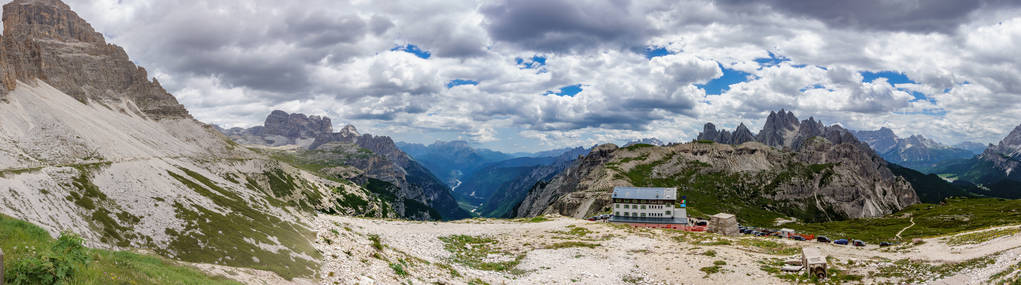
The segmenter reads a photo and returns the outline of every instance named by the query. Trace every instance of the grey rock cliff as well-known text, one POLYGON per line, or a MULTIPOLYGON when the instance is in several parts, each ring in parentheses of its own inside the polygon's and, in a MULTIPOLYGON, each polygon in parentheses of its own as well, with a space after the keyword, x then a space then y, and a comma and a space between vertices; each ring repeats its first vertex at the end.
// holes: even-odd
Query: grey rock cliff
POLYGON ((65 4, 57 0, 17 0, 3 6, 4 33, 0 41, 0 71, 3 85, 0 89, 0 97, 14 89, 17 81, 32 84, 37 78, 83 102, 92 101, 107 104, 118 104, 126 100, 132 102, 140 113, 154 119, 191 118, 187 110, 154 79, 150 82, 146 70, 132 63, 123 48, 105 42, 104 38, 65 4))
POLYGON ((1021 172, 1017 171, 1021 168, 1021 125, 1019 125, 1002 140, 996 145, 991 145, 981 154, 979 158, 992 163, 994 167, 1001 171, 1008 177, 1017 177, 1021 181, 1021 172))

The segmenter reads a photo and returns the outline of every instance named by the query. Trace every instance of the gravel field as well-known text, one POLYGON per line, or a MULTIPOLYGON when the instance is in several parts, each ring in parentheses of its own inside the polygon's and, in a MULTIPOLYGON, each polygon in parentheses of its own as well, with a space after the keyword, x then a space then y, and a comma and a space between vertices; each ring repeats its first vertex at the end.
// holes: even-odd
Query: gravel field
MULTIPOLYGON (((762 265, 800 257, 800 246, 817 246, 830 256, 831 268, 838 268, 846 274, 861 276, 860 283, 896 282, 927 276, 923 282, 937 284, 980 284, 994 275, 1021 261, 1021 235, 1001 237, 978 244, 953 247, 947 245, 944 238, 926 239, 922 245, 903 245, 882 249, 873 245, 864 248, 765 238, 727 237, 712 234, 629 228, 605 223, 558 217, 539 222, 523 220, 470 220, 454 222, 420 222, 332 216, 321 216, 314 222, 320 236, 316 246, 323 252, 325 260, 320 273, 322 284, 650 284, 790 284, 794 280, 764 271, 762 265), (933 272, 915 272, 913 268, 896 269, 895 263, 900 260, 935 266, 965 262, 977 258, 988 258, 988 265, 933 272), (468 244, 452 249, 441 238, 459 235, 488 238, 487 246, 468 244), (480 262, 508 262, 510 268, 492 269, 466 260, 454 252, 480 253, 480 262), (374 246, 373 236, 378 236, 378 248, 374 246)), ((843 282, 859 283, 852 279, 843 282)))

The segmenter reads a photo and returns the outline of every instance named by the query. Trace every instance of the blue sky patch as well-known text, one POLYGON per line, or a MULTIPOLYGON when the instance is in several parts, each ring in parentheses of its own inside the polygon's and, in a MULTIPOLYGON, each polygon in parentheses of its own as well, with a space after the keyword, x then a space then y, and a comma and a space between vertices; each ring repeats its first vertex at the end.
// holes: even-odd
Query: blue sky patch
POLYGON ((543 67, 546 65, 546 57, 536 55, 529 59, 517 58, 515 60, 516 64, 522 69, 535 69, 543 67))
POLYGON ((391 49, 391 51, 402 51, 410 53, 424 59, 427 59, 431 57, 431 52, 420 49, 418 46, 412 44, 408 44, 404 46, 398 46, 391 49))
MULTIPOLYGON (((877 72, 863 71, 859 73, 863 76, 862 82, 866 83, 870 83, 879 78, 885 78, 889 84, 893 85, 900 84, 916 84, 917 82, 907 77, 904 73, 893 71, 883 71, 877 72)), ((903 88, 897 88, 898 90, 906 92, 913 96, 917 100, 927 100, 934 103, 934 100, 929 98, 923 93, 916 91, 903 88)))
POLYGON ((652 59, 656 57, 664 56, 674 54, 668 50, 664 47, 648 47, 644 50, 644 54, 646 58, 651 60, 652 59))
MULTIPOLYGON (((826 87, 821 84, 816 84, 811 86, 805 87, 799 90, 800 92, 804 92, 808 90, 817 89, 826 89, 824 88, 826 87)), ((827 89, 832 92, 833 90, 831 89, 827 89)))
POLYGON ((764 67, 769 67, 776 66, 783 62, 791 61, 790 58, 780 55, 774 53, 770 51, 768 52, 769 58, 757 58, 753 60, 760 65, 760 69, 764 67))
POLYGON ((863 82, 870 83, 879 78, 886 78, 891 85, 895 84, 910 83, 917 83, 910 79, 903 73, 892 71, 883 71, 877 72, 863 71, 859 73, 863 76, 863 82))
POLYGON ((479 81, 473 80, 457 79, 455 79, 447 83, 447 89, 452 88, 456 86, 465 85, 473 85, 477 86, 479 83, 479 81))
POLYGON ((573 97, 582 91, 582 84, 577 84, 575 85, 571 85, 560 88, 558 92, 551 91, 547 91, 544 95, 549 95, 564 96, 573 97))
POLYGON ((695 86, 699 88, 704 89, 707 95, 719 95, 728 90, 731 85, 743 82, 750 80, 751 74, 743 71, 733 69, 729 69, 718 63, 719 67, 722 69, 723 75, 704 84, 696 84, 695 86))

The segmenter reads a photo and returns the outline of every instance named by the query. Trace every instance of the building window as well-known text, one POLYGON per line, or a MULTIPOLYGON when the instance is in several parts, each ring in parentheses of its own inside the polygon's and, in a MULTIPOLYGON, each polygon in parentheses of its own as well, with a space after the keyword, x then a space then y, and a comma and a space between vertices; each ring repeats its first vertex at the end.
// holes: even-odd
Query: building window
POLYGON ((642 204, 641 209, 646 209, 646 207, 647 206, 643 205, 642 204))
POLYGON ((641 215, 640 213, 641 217, 646 217, 646 213, 641 213, 641 215))
POLYGON ((615 212, 615 216, 620 216, 620 212, 618 211, 619 212, 615 212))
POLYGON ((620 208, 620 205, 619 204, 615 204, 615 208, 620 208))
POLYGON ((667 215, 671 215, 671 211, 666 211, 665 214, 667 215))

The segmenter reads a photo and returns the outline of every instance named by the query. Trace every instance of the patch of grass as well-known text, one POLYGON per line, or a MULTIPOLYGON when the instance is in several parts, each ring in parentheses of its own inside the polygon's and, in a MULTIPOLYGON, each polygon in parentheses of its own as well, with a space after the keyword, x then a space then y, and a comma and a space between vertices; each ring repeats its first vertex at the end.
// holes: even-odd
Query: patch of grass
POLYGON ((462 235, 438 237, 444 244, 445 249, 455 255, 452 258, 454 262, 462 264, 471 268, 480 270, 519 273, 515 268, 525 256, 517 255, 513 260, 507 261, 487 261, 491 255, 496 255, 509 256, 513 254, 497 247, 498 242, 492 238, 462 235))
POLYGON ((901 235, 905 240, 943 235, 1005 225, 1017 224, 1021 219, 1021 200, 1012 200, 988 198, 948 198, 941 204, 919 204, 910 206, 899 212, 882 217, 818 223, 791 223, 784 226, 803 232, 826 236, 833 240, 842 238, 857 239, 872 243, 894 240, 897 232, 911 224, 910 218, 913 218, 916 225, 904 231, 901 235))
POLYGON ((1000 229, 969 233, 953 236, 948 239, 947 244, 953 246, 971 244, 979 244, 996 238, 1015 235, 1021 232, 1021 228, 1010 228, 1008 229, 1000 229))
POLYGON ((714 265, 718 266, 722 266, 728 264, 725 261, 721 260, 716 260, 715 262, 714 260, 714 265))
POLYGON ((705 277, 707 277, 713 274, 718 273, 721 271, 722 267, 718 265, 712 265, 714 266, 709 266, 700 268, 700 271, 704 272, 706 274, 705 277))
POLYGON ((403 265, 399 263, 395 263, 391 262, 389 266, 394 272, 396 274, 401 277, 406 277, 410 274, 405 270, 403 265))
POLYGON ((550 221, 550 219, 541 216, 536 216, 538 217, 527 218, 514 220, 518 222, 531 223, 539 223, 543 222, 550 221))
POLYGON ((369 239, 372 243, 372 247, 377 250, 379 251, 383 250, 384 247, 378 235, 374 234, 370 235, 369 234, 369 239))
POLYGON ((601 246, 597 243, 591 243, 575 241, 570 241, 566 242, 562 242, 556 243, 546 247, 548 249, 556 249, 569 248, 580 247, 593 248, 601 246))
POLYGON ((629 151, 634 151, 639 149, 646 148, 655 147, 654 145, 648 144, 634 144, 624 148, 628 150, 629 151))
POLYGON ((701 254, 707 256, 711 257, 715 257, 717 253, 716 252, 715 250, 709 250, 704 252, 701 254))
POLYGON ((322 255, 311 246, 316 237, 312 231, 300 225, 285 221, 255 209, 243 198, 218 186, 198 173, 182 170, 187 177, 168 171, 168 174, 192 190, 209 199, 225 213, 220 213, 207 208, 186 206, 174 201, 175 217, 185 221, 184 229, 179 232, 168 228, 166 232, 172 239, 167 249, 157 249, 157 253, 166 256, 173 256, 185 261, 247 267, 274 272, 287 279, 304 276, 314 276, 317 266, 315 261, 322 255), (264 249, 258 243, 273 245, 283 245, 286 249, 273 251, 264 249))
POLYGON ((463 275, 455 269, 450 265, 445 263, 438 263, 437 266, 448 271, 451 276, 455 278, 459 278, 463 275))
POLYGON ((623 283, 632 284, 638 284, 645 281, 644 277, 640 276, 632 275, 626 275, 622 277, 622 281, 623 283))
POLYGON ((586 228, 573 225, 569 225, 567 231, 553 231, 553 233, 564 235, 568 235, 578 237, 584 237, 587 235, 592 233, 592 231, 586 228))
POLYGON ((17 267, 44 273, 52 278, 45 279, 60 281, 61 284, 240 284, 226 278, 209 276, 189 266, 183 266, 165 258, 122 251, 113 251, 85 248, 81 246, 81 241, 68 234, 62 235, 60 239, 55 240, 44 230, 34 225, 0 214, 0 246, 5 254, 6 269, 5 278, 8 284, 50 284, 41 279, 32 279, 21 270, 15 268, 15 264, 25 264, 17 267), (63 278, 57 278, 55 261, 59 263, 76 263, 80 265, 70 267, 63 266, 63 278))

